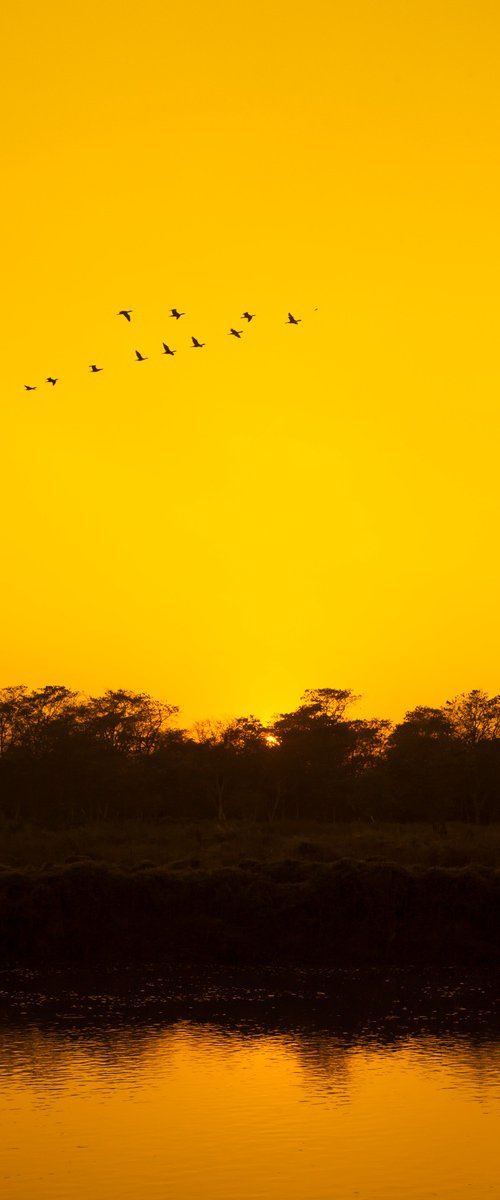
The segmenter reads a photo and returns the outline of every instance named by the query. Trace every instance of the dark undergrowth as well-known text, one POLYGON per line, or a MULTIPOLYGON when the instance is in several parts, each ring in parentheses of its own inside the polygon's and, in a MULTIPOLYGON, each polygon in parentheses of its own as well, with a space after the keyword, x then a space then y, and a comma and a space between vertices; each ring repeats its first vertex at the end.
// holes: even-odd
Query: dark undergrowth
POLYGON ((140 864, 178 868, 200 867, 208 871, 225 866, 238 866, 248 860, 265 864, 284 859, 330 863, 346 858, 368 861, 389 861, 403 866, 434 867, 484 866, 500 870, 500 824, 472 825, 459 822, 378 822, 263 821, 238 821, 219 823, 213 820, 197 821, 125 821, 93 822, 62 828, 50 828, 23 822, 0 820, 0 867, 42 867, 70 862, 77 857, 127 868, 140 864))
POLYGON ((128 867, 82 859, 56 866, 0 869, 0 966, 25 963, 75 963, 89 965, 105 962, 218 963, 264 963, 311 966, 359 964, 492 965, 500 961, 500 872, 489 868, 410 868, 391 863, 339 859, 333 863, 301 861, 297 858, 264 863, 248 861, 240 865, 213 868, 147 866, 128 867))

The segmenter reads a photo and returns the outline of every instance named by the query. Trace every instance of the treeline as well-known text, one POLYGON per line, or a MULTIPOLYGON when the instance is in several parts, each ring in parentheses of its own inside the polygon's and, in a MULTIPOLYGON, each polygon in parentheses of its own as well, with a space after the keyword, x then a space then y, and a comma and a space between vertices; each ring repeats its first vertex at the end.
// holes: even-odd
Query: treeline
POLYGON ((267 727, 252 715, 224 722, 201 722, 189 731, 177 728, 178 708, 144 695, 121 690, 90 698, 56 685, 34 690, 14 686, 0 691, 0 818, 8 822, 26 822, 50 826, 121 820, 215 820, 428 821, 439 824, 451 820, 480 823, 500 821, 500 698, 475 690, 458 696, 440 708, 417 706, 398 725, 384 719, 358 719, 350 712, 357 698, 350 689, 323 688, 306 690, 297 709, 280 715, 267 727))

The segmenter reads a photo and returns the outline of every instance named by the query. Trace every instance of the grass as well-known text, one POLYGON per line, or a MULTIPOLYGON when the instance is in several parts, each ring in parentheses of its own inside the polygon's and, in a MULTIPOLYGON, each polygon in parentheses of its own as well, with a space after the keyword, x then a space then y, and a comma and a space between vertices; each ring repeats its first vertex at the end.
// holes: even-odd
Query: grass
POLYGON ((500 825, 480 828, 451 823, 446 829, 425 825, 329 825, 296 823, 256 824, 241 822, 220 826, 213 822, 152 824, 133 822, 57 830, 11 825, 0 828, 0 967, 15 963, 127 961, 269 963, 328 966, 345 963, 500 964, 500 825))
POLYGON ((371 863, 389 862, 408 867, 475 867, 500 868, 500 824, 482 827, 450 822, 445 829, 423 824, 338 825, 286 822, 258 824, 241 821, 222 826, 209 821, 197 823, 171 823, 153 824, 134 822, 91 824, 75 828, 54 830, 25 825, 0 824, 0 867, 48 867, 84 859, 103 864, 114 864, 122 868, 160 866, 176 870, 213 870, 217 868, 271 863, 286 860, 307 863, 333 863, 345 859, 371 863))

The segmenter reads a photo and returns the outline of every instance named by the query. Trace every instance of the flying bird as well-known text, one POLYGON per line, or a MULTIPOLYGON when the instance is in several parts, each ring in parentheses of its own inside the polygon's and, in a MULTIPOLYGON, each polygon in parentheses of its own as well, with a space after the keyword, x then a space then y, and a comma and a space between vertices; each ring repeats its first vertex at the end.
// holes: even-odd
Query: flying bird
POLYGON ((239 331, 231 327, 230 331, 230 335, 231 335, 239 339, 241 338, 241 335, 243 331, 239 331))
POLYGON ((116 315, 122 315, 130 324, 131 318, 131 314, 133 310, 120 310, 118 314, 116 315))
POLYGON ((288 323, 293 324, 295 325, 301 322, 301 318, 296 319, 289 311, 288 316, 288 321, 284 323, 288 323))
POLYGON ((24 385, 25 390, 30 391, 36 390, 36 386, 24 385))
POLYGON ((46 382, 52 384, 54 387, 58 380, 57 378, 49 377, 47 377, 46 382))
POLYGON ((163 350, 164 354, 174 356, 176 352, 175 350, 170 349, 170 348, 166 343, 162 343, 163 345, 163 350))
POLYGON ((147 356, 143 356, 138 350, 135 350, 135 353, 137 361, 140 362, 147 361, 147 356))
POLYGON ((89 369, 92 373, 96 373, 103 370, 104 369, 98 367, 94 364, 92 364, 89 369))
POLYGON ((192 337, 192 347, 190 348, 202 348, 206 345, 204 343, 200 343, 193 335, 192 337))
POLYGON ((247 311, 246 311, 242 314, 242 318, 244 318, 249 322, 254 318, 256 314, 252 314, 247 311))
POLYGON ((179 312, 176 308, 172 308, 174 309, 171 309, 171 314, 170 314, 172 318, 179 319, 184 315, 187 315, 183 312, 179 312))

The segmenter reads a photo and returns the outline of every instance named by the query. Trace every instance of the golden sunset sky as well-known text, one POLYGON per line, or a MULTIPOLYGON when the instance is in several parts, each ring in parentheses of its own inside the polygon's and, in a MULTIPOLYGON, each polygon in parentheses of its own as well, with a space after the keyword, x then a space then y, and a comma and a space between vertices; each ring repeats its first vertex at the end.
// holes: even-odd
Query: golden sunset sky
POLYGON ((351 687, 365 696, 358 712, 397 717, 417 703, 438 703, 473 686, 500 691, 499 601, 500 267, 500 8, 491 0, 278 0, 239 5, 222 0, 126 5, 109 0, 84 4, 6 0, 1 51, 2 129, 2 494, 1 685, 60 683, 93 693, 120 686, 152 693, 181 706, 183 719, 253 712, 262 717, 294 707, 306 686, 351 687), (228 334, 246 308, 258 314, 239 342, 228 334), (131 326, 115 315, 123 307, 134 309, 131 326), (163 339, 179 351, 174 359, 161 355, 163 339), (188 313, 179 323, 167 316, 172 305, 188 313), (189 349, 191 333, 207 344, 200 352, 189 349), (285 324, 288 309, 303 320, 296 328, 285 324), (135 347, 149 359, 136 364, 135 347))

